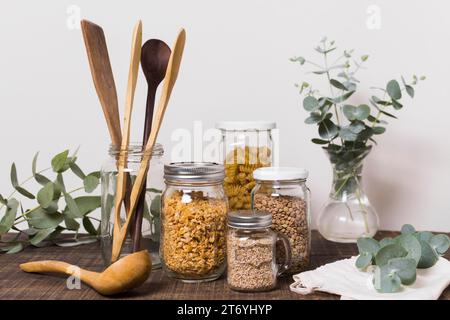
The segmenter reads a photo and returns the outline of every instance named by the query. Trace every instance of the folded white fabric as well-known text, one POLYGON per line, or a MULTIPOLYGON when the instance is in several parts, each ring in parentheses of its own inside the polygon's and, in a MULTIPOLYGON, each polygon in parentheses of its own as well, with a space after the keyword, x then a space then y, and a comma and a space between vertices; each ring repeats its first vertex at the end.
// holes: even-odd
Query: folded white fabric
POLYGON ((450 262, 446 259, 441 257, 433 267, 426 269, 417 269, 417 278, 414 284, 409 286, 403 286, 401 291, 394 293, 380 293, 376 291, 372 283, 373 273, 358 270, 355 266, 356 257, 351 258, 337 261, 320 267, 314 270, 303 272, 293 276, 295 282, 289 286, 292 291, 303 295, 319 291, 340 295, 342 299, 375 300, 433 300, 437 299, 450 283, 450 262))

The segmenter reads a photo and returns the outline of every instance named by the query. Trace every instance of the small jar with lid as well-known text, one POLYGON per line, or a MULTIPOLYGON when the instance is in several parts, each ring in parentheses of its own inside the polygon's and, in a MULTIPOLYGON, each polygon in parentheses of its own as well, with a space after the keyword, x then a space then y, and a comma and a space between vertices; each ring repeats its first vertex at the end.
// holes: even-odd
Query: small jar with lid
MULTIPOLYGON (((268 167, 255 170, 253 174, 256 182, 256 186, 252 191, 252 209, 270 212, 273 220, 272 229, 284 235, 289 239, 292 250, 292 263, 287 273, 296 273, 304 270, 309 265, 311 235, 310 230, 310 192, 306 184, 306 180, 308 176, 308 171, 300 168, 282 167, 268 167)), ((285 254, 283 247, 280 247, 277 251, 277 261, 283 261, 285 254)))
POLYGON ((226 174, 224 182, 225 191, 228 197, 230 210, 247 210, 251 208, 251 191, 255 185, 252 174, 255 169, 261 167, 265 167, 273 165, 274 143, 273 136, 273 132, 276 128, 276 123, 264 121, 224 121, 216 123, 216 128, 221 130, 222 144, 221 159, 225 166, 226 174))
POLYGON ((224 272, 226 265, 226 221, 228 209, 227 199, 223 188, 224 166, 214 163, 181 162, 164 165, 164 176, 166 187, 162 196, 162 215, 160 255, 164 271, 171 277, 187 282, 199 282, 215 280, 224 272))
POLYGON ((228 217, 227 250, 227 282, 232 290, 252 292, 270 290, 275 288, 277 283, 277 277, 289 268, 291 262, 290 253, 291 251, 289 241, 286 237, 271 230, 272 220, 272 215, 267 212, 241 211, 229 212, 228 217), (276 245, 278 242, 282 245, 286 254, 282 263, 276 264, 276 245))

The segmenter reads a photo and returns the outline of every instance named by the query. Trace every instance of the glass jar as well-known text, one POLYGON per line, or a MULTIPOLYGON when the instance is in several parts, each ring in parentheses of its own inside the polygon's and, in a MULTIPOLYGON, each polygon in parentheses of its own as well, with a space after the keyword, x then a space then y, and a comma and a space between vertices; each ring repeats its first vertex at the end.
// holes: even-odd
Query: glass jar
POLYGON ((275 288, 277 283, 277 277, 289 268, 291 261, 289 240, 285 236, 276 233, 271 230, 272 220, 272 215, 267 212, 245 211, 229 212, 228 219, 227 248, 227 282, 231 289, 239 291, 267 291, 275 288), (277 242, 283 247, 285 254, 283 264, 276 264, 277 242))
MULTIPOLYGON (((148 173, 142 224, 142 230, 141 247, 147 249, 151 256, 152 264, 152 268, 162 267, 159 256, 160 226, 160 206, 162 190, 164 186, 163 177, 163 159, 164 150, 162 144, 156 144, 153 150, 148 173)), ((109 158, 104 163, 101 170, 101 244, 102 255, 105 265, 109 265, 111 261, 112 245, 112 238, 114 226, 114 200, 116 191, 117 163, 120 151, 117 147, 111 146, 109 150, 109 158)), ((127 159, 126 167, 126 171, 130 176, 132 182, 139 171, 141 159, 144 155, 144 151, 141 144, 132 143, 124 152, 127 159)), ((126 238, 121 252, 121 256, 132 253, 132 240, 129 232, 126 238)), ((126 213, 124 207, 120 212, 122 223, 125 223, 126 217, 126 213)))
POLYGON ((255 185, 252 173, 257 168, 267 166, 271 166, 273 162, 273 147, 272 130, 276 128, 275 122, 231 122, 225 121, 216 124, 216 128, 221 129, 222 139, 222 152, 221 157, 225 167, 226 174, 224 182, 225 191, 228 197, 230 210, 251 209, 251 191, 255 185))
MULTIPOLYGON (((271 212, 273 221, 272 229, 284 235, 289 239, 292 250, 292 261, 291 266, 286 273, 296 273, 304 270, 309 263, 311 235, 310 228, 310 192, 305 183, 308 173, 305 169, 282 167, 268 167, 266 168, 260 168, 254 171, 253 175, 256 181, 256 185, 252 192, 252 209, 257 210, 271 212)), ((281 246, 278 251, 277 261, 282 261, 286 255, 284 250, 281 246)))
POLYGON ((226 220, 228 209, 227 199, 223 188, 224 166, 214 163, 181 162, 164 165, 164 177, 166 185, 162 198, 162 228, 160 254, 164 271, 171 277, 187 282, 199 282, 215 280, 224 272, 226 261, 225 257, 226 253, 226 220))

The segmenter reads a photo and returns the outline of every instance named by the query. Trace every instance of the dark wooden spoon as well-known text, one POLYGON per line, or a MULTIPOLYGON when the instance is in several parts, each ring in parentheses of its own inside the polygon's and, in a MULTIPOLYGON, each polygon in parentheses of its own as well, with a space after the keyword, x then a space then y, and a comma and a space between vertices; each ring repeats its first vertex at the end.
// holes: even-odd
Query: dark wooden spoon
MULTIPOLYGON (((145 146, 149 138, 152 126, 155 97, 158 86, 164 79, 171 54, 171 50, 165 42, 157 39, 150 39, 143 44, 141 52, 141 66, 148 84, 145 121, 144 127, 143 144, 145 146)), ((145 203, 146 183, 145 181, 141 192, 132 227, 133 252, 139 251, 141 246, 141 233, 144 207, 145 203)))

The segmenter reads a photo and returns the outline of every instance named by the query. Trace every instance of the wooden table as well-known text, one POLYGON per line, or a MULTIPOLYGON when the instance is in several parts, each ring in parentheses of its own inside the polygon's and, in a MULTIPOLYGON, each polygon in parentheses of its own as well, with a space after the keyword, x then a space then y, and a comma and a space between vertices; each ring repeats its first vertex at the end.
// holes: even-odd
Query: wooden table
MULTIPOLYGON (((50 259, 63 260, 87 269, 100 271, 103 266, 99 244, 95 243, 77 247, 67 248, 56 247, 28 248, 21 253, 9 255, 4 254, 0 255, 0 300, 11 299, 80 299, 84 300, 99 299, 112 299, 103 297, 85 285, 78 289, 69 290, 66 286, 66 277, 24 273, 17 267, 21 263, 36 260, 46 260, 50 259)), ((288 285, 293 282, 291 277, 280 278, 278 289, 269 292, 259 293, 242 293, 231 291, 227 286, 226 281, 223 277, 219 280, 207 283, 193 284, 187 284, 167 278, 160 269, 152 273, 149 279, 144 285, 132 292, 114 298, 117 299, 179 299, 183 300, 200 299, 234 300, 259 299, 294 299, 298 300, 307 299, 315 300, 324 299, 339 299, 339 296, 323 293, 318 293, 306 296, 302 296, 291 292, 288 285)), ((357 254, 356 244, 339 244, 327 241, 314 231, 312 235, 312 252, 310 269, 328 263, 357 254)), ((450 288, 446 288, 440 299, 450 299, 450 288)), ((380 232, 376 237, 395 236, 393 232, 380 232)), ((450 259, 450 253, 445 256, 450 259)))

